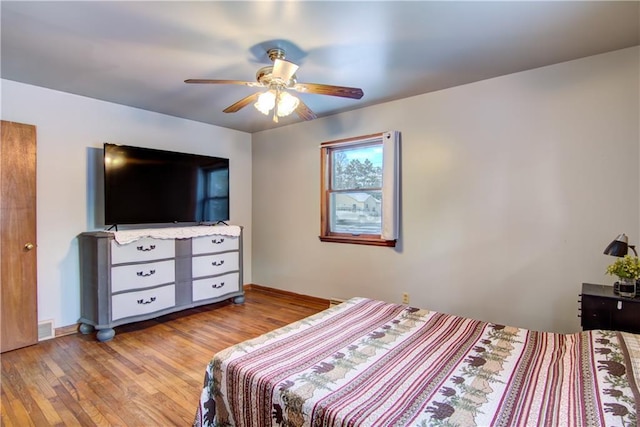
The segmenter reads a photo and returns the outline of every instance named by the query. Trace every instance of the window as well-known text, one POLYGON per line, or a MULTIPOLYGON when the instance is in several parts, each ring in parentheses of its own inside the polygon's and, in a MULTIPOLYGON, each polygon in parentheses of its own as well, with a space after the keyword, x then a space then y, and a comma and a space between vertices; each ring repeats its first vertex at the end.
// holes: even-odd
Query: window
POLYGON ((204 175, 204 196, 202 206, 203 211, 202 218, 215 218, 225 220, 229 219, 229 168, 203 168, 202 171, 204 175))
POLYGON ((321 233, 319 237, 321 241, 386 246, 395 246, 398 232, 399 160, 399 132, 394 131, 336 141, 321 143, 321 233))

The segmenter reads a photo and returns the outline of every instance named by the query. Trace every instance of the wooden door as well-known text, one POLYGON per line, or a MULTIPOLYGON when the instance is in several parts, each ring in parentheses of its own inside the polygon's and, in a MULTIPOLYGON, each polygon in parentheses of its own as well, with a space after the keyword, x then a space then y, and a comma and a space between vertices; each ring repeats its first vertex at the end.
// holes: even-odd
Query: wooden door
POLYGON ((31 125, 2 121, 0 125, 1 129, 0 160, 0 338, 0 353, 34 344, 38 342, 36 250, 36 127, 31 125))

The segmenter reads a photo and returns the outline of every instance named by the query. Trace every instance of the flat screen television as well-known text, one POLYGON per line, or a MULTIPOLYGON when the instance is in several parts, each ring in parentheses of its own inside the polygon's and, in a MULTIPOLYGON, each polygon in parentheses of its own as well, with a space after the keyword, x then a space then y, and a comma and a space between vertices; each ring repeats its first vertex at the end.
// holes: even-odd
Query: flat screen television
POLYGON ((105 225, 136 224, 195 223, 215 223, 229 220, 229 159, 216 157, 105 143, 104 148, 104 169, 105 225))

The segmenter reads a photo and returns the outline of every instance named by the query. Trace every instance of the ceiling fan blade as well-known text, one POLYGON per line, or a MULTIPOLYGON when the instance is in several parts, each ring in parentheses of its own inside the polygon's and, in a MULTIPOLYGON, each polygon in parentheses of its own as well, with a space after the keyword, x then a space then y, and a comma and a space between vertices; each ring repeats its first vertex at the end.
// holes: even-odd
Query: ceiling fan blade
POLYGON ((291 79, 299 67, 299 66, 289 61, 281 59, 275 59, 273 67, 272 76, 274 78, 279 78, 283 80, 281 81, 287 82, 291 79))
POLYGON ((343 97, 347 98, 360 99, 364 95, 362 89, 358 88, 338 86, 310 83, 296 83, 291 89, 304 93, 309 93, 343 97))
POLYGON ((298 106, 295 111, 296 111, 297 115, 304 120, 312 120, 317 118, 316 114, 301 100, 299 100, 299 102, 298 106))
POLYGON ((236 80, 230 80, 208 79, 188 79, 183 82, 194 84, 192 83, 199 84, 234 84, 243 85, 251 87, 262 87, 263 85, 258 82, 252 82, 236 80))
POLYGON ((244 98, 240 100, 223 110, 223 112, 228 113, 233 113, 238 111, 248 105, 256 101, 261 93, 257 92, 244 98))

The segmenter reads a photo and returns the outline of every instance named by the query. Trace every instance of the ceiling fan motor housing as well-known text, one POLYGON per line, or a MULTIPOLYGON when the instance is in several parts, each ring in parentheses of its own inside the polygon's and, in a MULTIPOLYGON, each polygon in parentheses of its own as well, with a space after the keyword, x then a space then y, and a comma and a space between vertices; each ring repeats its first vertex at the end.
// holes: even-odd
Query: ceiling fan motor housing
POLYGON ((297 82, 297 77, 294 73, 287 82, 273 77, 273 66, 266 66, 259 69, 256 74, 256 80, 263 85, 268 86, 275 85, 283 87, 290 87, 294 86, 297 82))

